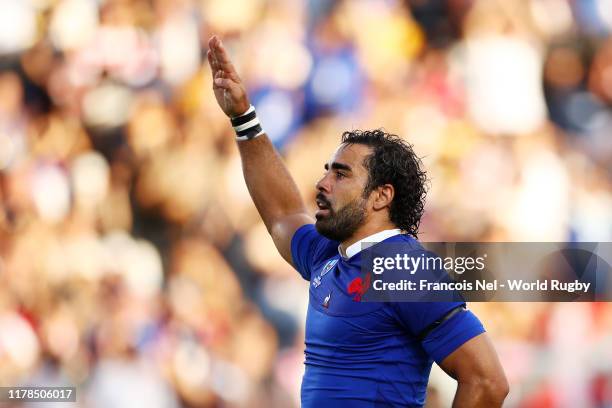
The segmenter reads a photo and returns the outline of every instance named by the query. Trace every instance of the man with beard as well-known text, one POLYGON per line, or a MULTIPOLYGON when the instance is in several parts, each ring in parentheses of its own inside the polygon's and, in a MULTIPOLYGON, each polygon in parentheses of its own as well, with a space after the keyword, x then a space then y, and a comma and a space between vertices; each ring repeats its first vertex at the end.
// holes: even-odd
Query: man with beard
POLYGON ((427 383, 433 360, 458 382, 454 407, 500 407, 508 392, 508 385, 495 351, 479 320, 460 302, 357 302, 366 284, 361 281, 361 243, 399 243, 415 253, 424 251, 416 239, 424 203, 426 178, 420 161, 409 146, 398 137, 379 130, 344 132, 340 145, 325 166, 325 173, 318 183, 316 222, 307 212, 295 184, 275 149, 263 131, 243 85, 220 40, 214 35, 209 42, 208 58, 213 74, 213 89, 219 106, 230 119, 236 133, 247 187, 256 206, 281 255, 299 271, 303 278, 311 282, 306 327, 305 372, 302 382, 302 408, 424 406, 427 383))

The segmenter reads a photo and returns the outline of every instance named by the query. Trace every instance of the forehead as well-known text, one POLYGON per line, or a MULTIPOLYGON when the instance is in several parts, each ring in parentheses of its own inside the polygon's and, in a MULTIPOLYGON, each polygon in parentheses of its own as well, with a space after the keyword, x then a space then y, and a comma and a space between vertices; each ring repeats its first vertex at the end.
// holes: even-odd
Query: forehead
POLYGON ((336 162, 348 165, 356 172, 360 169, 365 170, 364 163, 365 158, 372 153, 372 148, 362 144, 340 144, 330 158, 329 164, 336 162))

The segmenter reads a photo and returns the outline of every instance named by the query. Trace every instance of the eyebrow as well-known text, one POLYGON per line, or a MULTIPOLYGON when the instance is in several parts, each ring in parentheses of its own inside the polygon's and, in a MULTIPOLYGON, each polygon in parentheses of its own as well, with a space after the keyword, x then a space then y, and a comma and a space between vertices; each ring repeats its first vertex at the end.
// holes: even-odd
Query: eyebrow
MULTIPOLYGON (((348 165, 343 163, 338 162, 334 162, 330 165, 332 169, 349 171, 350 172, 352 172, 352 168, 348 165)), ((330 166, 327 162, 324 166, 325 170, 328 170, 330 166)))

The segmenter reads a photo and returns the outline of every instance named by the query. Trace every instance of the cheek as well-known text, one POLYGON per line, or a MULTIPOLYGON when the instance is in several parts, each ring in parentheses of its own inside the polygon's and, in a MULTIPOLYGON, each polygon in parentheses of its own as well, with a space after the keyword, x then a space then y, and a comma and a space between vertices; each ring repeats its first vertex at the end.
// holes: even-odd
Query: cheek
POLYGON ((365 184, 363 180, 359 178, 352 178, 354 179, 347 180, 342 187, 343 191, 345 191, 348 197, 350 196, 351 199, 362 198, 365 187, 365 184))
POLYGON ((336 209, 341 208, 350 203, 362 198, 363 187, 361 187, 358 183, 354 182, 348 182, 344 183, 337 183, 334 191, 332 197, 333 203, 333 207, 336 209))

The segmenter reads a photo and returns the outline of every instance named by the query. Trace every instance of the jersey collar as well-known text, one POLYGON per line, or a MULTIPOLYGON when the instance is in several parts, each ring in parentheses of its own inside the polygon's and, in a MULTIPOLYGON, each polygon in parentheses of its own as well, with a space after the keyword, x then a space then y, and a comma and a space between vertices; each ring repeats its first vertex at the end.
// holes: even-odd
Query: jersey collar
POLYGON ((338 250, 342 258, 348 259, 361 252, 362 248, 362 243, 378 243, 396 235, 401 234, 401 229, 391 229, 378 232, 364 238, 350 245, 346 250, 346 256, 343 255, 340 245, 338 246, 338 250))

